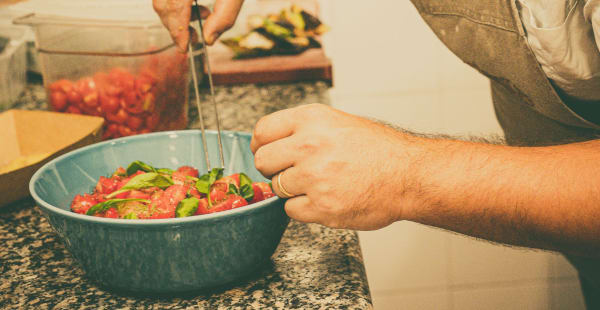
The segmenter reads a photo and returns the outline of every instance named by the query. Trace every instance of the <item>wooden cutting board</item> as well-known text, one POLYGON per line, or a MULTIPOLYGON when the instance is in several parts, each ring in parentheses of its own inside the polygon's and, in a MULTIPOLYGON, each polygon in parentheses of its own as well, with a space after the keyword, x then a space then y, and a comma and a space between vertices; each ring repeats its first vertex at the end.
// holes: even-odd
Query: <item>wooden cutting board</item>
POLYGON ((232 51, 221 43, 218 43, 208 49, 214 85, 229 85, 234 84, 257 83, 290 82, 298 81, 321 80, 332 84, 332 64, 329 58, 327 58, 322 48, 316 48, 310 49, 298 55, 282 55, 245 59, 232 59, 233 55, 232 51))

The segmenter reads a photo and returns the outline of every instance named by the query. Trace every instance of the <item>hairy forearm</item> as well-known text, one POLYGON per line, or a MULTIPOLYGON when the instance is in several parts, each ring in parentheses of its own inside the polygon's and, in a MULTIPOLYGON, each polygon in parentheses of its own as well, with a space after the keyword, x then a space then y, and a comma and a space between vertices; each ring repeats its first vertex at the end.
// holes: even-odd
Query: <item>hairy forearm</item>
POLYGON ((600 141, 545 147, 515 147, 442 139, 417 138, 422 147, 415 169, 416 180, 406 192, 414 203, 404 209, 402 218, 494 241, 516 245, 558 250, 567 253, 590 256, 600 256, 600 164, 600 141))

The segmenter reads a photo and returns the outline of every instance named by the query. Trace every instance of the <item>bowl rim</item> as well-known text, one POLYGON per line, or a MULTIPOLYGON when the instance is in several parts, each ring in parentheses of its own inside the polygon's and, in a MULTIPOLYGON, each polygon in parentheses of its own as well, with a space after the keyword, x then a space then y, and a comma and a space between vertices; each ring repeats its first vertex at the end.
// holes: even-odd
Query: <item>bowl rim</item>
MULTIPOLYGON (((142 140, 157 136, 166 136, 182 134, 186 135, 202 133, 197 129, 188 129, 184 130, 164 131, 119 138, 100 142, 85 146, 66 153, 53 159, 38 169, 33 175, 29 183, 29 190, 31 195, 41 208, 53 213, 68 217, 74 220, 100 224, 112 224, 120 226, 140 226, 138 227, 172 225, 201 222, 211 222, 215 220, 223 220, 244 215, 251 213, 257 212, 282 199, 277 196, 243 207, 199 216, 193 216, 178 218, 156 219, 117 219, 92 216, 71 212, 55 206, 47 202, 40 197, 35 190, 35 185, 43 172, 53 166, 58 162, 80 153, 87 152, 96 148, 111 144, 126 143, 129 141, 142 140)), ((251 134, 247 132, 221 130, 221 134, 229 134, 245 136, 250 136, 251 134)), ((205 132, 217 133, 215 130, 206 130, 205 132)))

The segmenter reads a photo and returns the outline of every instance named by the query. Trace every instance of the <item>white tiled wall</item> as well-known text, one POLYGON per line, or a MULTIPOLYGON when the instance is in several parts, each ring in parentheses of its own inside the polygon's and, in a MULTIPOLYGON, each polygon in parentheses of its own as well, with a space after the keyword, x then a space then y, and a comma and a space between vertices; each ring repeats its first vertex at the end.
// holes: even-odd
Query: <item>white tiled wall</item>
MULTIPOLYGON (((462 62, 444 47, 418 15, 408 0, 382 0, 355 2, 336 0, 321 0, 322 18, 333 27, 325 39, 326 52, 333 59, 335 84, 331 94, 334 106, 349 112, 377 118, 419 131, 479 135, 502 134, 494 115, 487 80, 462 62)), ((472 239, 414 223, 401 222, 377 231, 359 233, 375 309, 585 309, 575 270, 559 255, 545 252, 510 248, 472 239)))

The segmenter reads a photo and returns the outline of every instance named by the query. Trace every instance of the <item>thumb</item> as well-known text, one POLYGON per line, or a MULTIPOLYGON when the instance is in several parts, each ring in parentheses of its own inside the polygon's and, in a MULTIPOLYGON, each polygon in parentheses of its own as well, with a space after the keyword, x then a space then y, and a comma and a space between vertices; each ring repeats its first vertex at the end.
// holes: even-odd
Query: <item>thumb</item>
POLYGON ((217 0, 214 5, 214 12, 208 16, 204 24, 204 31, 203 35, 207 44, 212 45, 223 32, 231 28, 234 24, 243 3, 243 0, 217 0))

